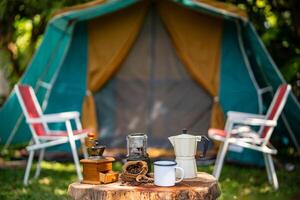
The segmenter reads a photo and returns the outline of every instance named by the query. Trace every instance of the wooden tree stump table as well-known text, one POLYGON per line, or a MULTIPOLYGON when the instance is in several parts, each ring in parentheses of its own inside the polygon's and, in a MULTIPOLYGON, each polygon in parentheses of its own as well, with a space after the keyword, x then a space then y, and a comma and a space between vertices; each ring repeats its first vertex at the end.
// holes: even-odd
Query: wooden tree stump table
POLYGON ((189 199, 193 200, 195 199, 199 200, 201 199, 210 200, 217 199, 220 195, 220 191, 217 180, 212 176, 206 173, 202 172, 198 173, 197 177, 192 179, 185 179, 181 182, 172 187, 160 187, 153 185, 131 186, 123 185, 119 182, 103 185, 95 185, 83 184, 76 182, 69 185, 68 192, 69 196, 73 199, 78 200, 114 200, 112 199, 121 200, 162 200, 160 199, 171 200, 176 199, 180 200, 189 199))

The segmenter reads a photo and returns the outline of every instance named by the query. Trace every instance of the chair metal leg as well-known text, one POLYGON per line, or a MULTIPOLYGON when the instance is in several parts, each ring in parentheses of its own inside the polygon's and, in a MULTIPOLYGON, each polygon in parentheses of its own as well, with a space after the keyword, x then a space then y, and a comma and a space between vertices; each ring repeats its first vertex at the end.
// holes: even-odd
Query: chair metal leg
POLYGON ((40 150, 39 154, 38 163, 37 164, 35 173, 34 178, 38 178, 39 174, 40 174, 41 166, 41 162, 42 162, 44 157, 45 149, 44 148, 40 150))
POLYGON ((69 140, 73 156, 74 162, 76 168, 78 179, 81 180, 83 179, 82 175, 79 161, 77 152, 76 147, 76 146, 75 142, 73 138, 69 138, 69 140))
POLYGON ((82 176, 79 160, 76 148, 76 146, 74 138, 71 124, 70 120, 69 120, 65 122, 66 128, 68 133, 69 141, 72 152, 73 157, 75 166, 76 168, 78 179, 81 180, 83 179, 82 176))
POLYGON ((272 179, 272 174, 270 170, 270 166, 268 161, 267 154, 265 153, 263 153, 263 155, 265 163, 266 170, 268 178, 268 180, 270 184, 273 184, 272 179))
POLYGON ((23 183, 26 187, 28 185, 28 181, 30 173, 30 170, 31 168, 34 155, 34 151, 30 151, 28 161, 27 159, 27 164, 24 177, 23 182, 23 183))
MULTIPOLYGON (((85 142, 85 138, 81 138, 80 140, 81 142, 81 146, 83 154, 83 155, 85 159, 88 158, 87 148, 86 147, 85 142)), ((77 129, 78 130, 82 130, 82 126, 80 121, 79 118, 76 118, 75 121, 77 129)))
POLYGON ((217 179, 219 179, 220 175, 223 165, 224 160, 229 144, 228 140, 227 142, 226 140, 220 147, 217 157, 213 173, 213 176, 217 179))
POLYGON ((87 149, 85 142, 85 138, 81 138, 80 140, 81 142, 81 146, 84 158, 87 159, 88 158, 88 154, 87 149))
POLYGON ((274 164, 272 158, 273 157, 269 154, 267 154, 267 159, 269 164, 270 172, 271 172, 272 184, 275 190, 277 190, 279 187, 279 185, 275 169, 274 164))

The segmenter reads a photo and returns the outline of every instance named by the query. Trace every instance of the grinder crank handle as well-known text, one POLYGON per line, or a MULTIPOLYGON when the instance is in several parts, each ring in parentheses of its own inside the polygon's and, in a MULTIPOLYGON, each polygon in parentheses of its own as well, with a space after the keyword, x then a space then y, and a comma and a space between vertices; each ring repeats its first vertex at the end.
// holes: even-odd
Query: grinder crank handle
POLYGON ((206 151, 207 153, 209 139, 205 136, 201 136, 201 139, 197 141, 202 142, 203 140, 204 144, 203 154, 199 156, 196 157, 201 158, 202 158, 206 156, 206 151))

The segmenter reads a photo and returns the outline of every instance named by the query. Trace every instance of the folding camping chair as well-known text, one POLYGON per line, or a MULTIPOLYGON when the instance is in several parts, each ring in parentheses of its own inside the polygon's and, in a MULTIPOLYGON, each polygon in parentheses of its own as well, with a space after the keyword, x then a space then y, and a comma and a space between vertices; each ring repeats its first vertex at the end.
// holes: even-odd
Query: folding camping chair
POLYGON ((259 151, 263 153, 268 179, 275 189, 279 188, 277 177, 272 158, 272 154, 277 154, 277 150, 270 144, 269 140, 274 129, 277 124, 277 121, 283 109, 287 99, 289 93, 291 89, 291 86, 286 84, 282 84, 278 89, 270 106, 266 115, 258 115, 254 114, 237 112, 229 111, 227 114, 228 116, 225 127, 225 130, 215 129, 209 129, 209 137, 215 140, 223 142, 220 146, 215 165, 213 175, 218 179, 220 175, 222 168, 224 159, 229 145, 235 145, 254 150, 259 151), (250 128, 252 126, 258 126, 260 127, 259 131, 255 131, 250 128))
POLYGON ((79 118, 80 114, 77 112, 65 112, 54 114, 43 114, 34 91, 31 86, 27 85, 15 85, 15 91, 16 93, 24 114, 28 125, 32 134, 32 142, 26 148, 29 153, 29 156, 23 181, 24 185, 27 185, 34 154, 35 150, 40 150, 39 155, 38 161, 35 174, 35 178, 39 177, 41 166, 41 161, 43 160, 44 154, 46 148, 66 143, 70 143, 74 161, 76 168, 78 179, 81 180, 82 176, 75 141, 80 139, 81 143, 83 152, 85 159, 87 156, 87 152, 86 147, 83 139, 87 136, 88 130, 83 130, 79 118), (51 123, 64 123, 66 130, 50 130, 48 126, 51 123), (76 130, 72 130, 71 120, 74 120, 76 125, 76 130))

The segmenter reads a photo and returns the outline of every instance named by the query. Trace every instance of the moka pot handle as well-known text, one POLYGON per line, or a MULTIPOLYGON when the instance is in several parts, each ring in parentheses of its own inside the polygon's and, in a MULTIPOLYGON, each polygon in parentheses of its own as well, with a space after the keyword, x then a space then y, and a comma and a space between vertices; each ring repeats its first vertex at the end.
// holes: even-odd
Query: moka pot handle
POLYGON ((204 146, 202 155, 197 156, 197 158, 202 158, 206 156, 206 151, 207 153, 209 139, 205 136, 201 136, 199 140, 197 137, 197 142, 204 142, 204 146))

